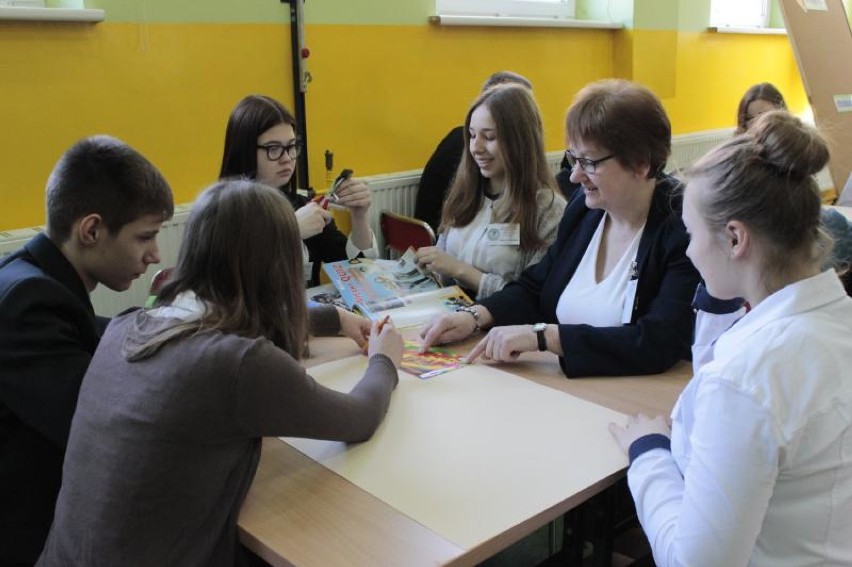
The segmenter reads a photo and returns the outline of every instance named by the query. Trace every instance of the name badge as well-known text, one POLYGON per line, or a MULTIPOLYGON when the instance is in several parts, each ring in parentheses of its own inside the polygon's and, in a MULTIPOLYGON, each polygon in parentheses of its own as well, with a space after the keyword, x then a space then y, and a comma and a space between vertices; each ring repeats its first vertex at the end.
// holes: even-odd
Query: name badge
POLYGON ((491 223, 486 227, 485 237, 488 245, 500 245, 505 246, 509 245, 520 246, 520 225, 516 223, 491 223))

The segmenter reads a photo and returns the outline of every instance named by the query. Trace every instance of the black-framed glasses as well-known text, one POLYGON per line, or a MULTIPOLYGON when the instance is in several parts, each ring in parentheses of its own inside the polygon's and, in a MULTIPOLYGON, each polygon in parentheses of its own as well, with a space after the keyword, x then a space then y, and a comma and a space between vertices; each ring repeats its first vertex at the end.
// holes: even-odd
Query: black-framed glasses
POLYGON ((304 145, 301 140, 297 140, 285 146, 278 143, 273 143, 262 145, 258 145, 257 148, 265 150, 267 159, 271 161, 278 161, 285 153, 292 159, 297 158, 300 154, 304 145))
POLYGON ((568 164, 573 170, 578 163, 585 174, 594 174, 598 165, 601 163, 616 156, 613 154, 595 160, 579 157, 572 154, 570 149, 565 149, 565 157, 568 164))

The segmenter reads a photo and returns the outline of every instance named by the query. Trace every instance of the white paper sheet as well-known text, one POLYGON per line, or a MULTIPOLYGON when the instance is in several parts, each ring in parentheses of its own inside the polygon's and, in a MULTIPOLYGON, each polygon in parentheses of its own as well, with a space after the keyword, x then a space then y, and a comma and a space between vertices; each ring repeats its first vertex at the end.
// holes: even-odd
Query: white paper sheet
MULTIPOLYGON (((627 466, 627 460, 606 428, 611 421, 626 422, 624 415, 485 365, 477 364, 425 381, 402 372, 385 421, 370 441, 352 446, 337 442, 284 438, 286 442, 403 513, 467 550, 496 536, 627 466)), ((311 368, 310 373, 323 385, 342 391, 349 391, 362 375, 367 363, 366 357, 353 357, 311 368)))

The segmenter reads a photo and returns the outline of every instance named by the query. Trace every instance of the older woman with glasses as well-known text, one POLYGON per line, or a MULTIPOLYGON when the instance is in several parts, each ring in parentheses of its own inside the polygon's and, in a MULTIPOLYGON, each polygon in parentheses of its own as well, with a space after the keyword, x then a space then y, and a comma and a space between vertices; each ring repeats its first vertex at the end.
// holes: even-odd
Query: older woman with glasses
POLYGON ((458 341, 483 328, 492 328, 467 357, 510 362, 524 352, 538 350, 555 352, 567 377, 656 374, 689 357, 694 317, 690 302, 700 277, 685 254, 689 240, 679 215, 678 181, 662 173, 671 147, 671 126, 661 103, 648 89, 625 80, 606 80, 590 84, 579 92, 567 115, 567 159, 572 169, 571 182, 581 184, 583 193, 568 202, 555 242, 540 261, 526 270, 517 281, 470 308, 434 319, 422 331, 424 349, 435 343, 458 341))
POLYGON ((349 209, 352 231, 348 238, 338 230, 329 211, 297 193, 291 183, 296 167, 296 159, 304 147, 295 130, 296 117, 277 101, 264 95, 251 95, 242 99, 231 112, 226 131, 220 178, 246 177, 282 190, 295 210, 303 243, 303 252, 309 286, 318 284, 320 263, 362 256, 374 258, 378 256, 377 242, 368 222, 368 212, 371 201, 369 187, 362 181, 353 178, 343 181, 336 193, 336 204, 349 209))

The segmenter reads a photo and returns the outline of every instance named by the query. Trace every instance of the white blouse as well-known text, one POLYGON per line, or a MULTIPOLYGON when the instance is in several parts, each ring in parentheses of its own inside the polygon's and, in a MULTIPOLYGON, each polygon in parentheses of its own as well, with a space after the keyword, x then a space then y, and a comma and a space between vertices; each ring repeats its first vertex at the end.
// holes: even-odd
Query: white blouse
MULTIPOLYGON (((501 201, 488 198, 483 199, 483 205, 472 221, 464 227, 454 227, 447 230, 440 235, 437 246, 459 260, 473 267, 483 273, 476 299, 482 299, 502 289, 507 283, 516 279, 525 268, 539 261, 555 238, 566 204, 564 198, 549 189, 540 189, 537 194, 537 220, 536 233, 546 243, 542 248, 526 251, 522 250, 519 243, 506 243, 489 237, 490 229, 495 228, 494 209, 501 207, 501 201)), ((510 226, 519 231, 519 225, 501 225, 503 228, 510 226)))
MULTIPOLYGON (((600 282, 596 282, 596 266, 605 224, 608 214, 604 214, 577 268, 560 297, 556 309, 556 317, 560 324, 585 324, 597 327, 608 327, 621 326, 629 284, 634 275, 635 262, 643 230, 639 230, 611 272, 600 282)), ((629 311, 632 313, 632 302, 629 311)))
POLYGON ((852 565, 852 305, 835 273, 831 270, 783 288, 765 299, 723 334, 716 343, 713 360, 702 366, 680 397, 672 413, 671 451, 657 447, 638 456, 629 468, 628 479, 642 526, 651 544, 657 566, 728 566, 741 565, 779 567, 852 565))

